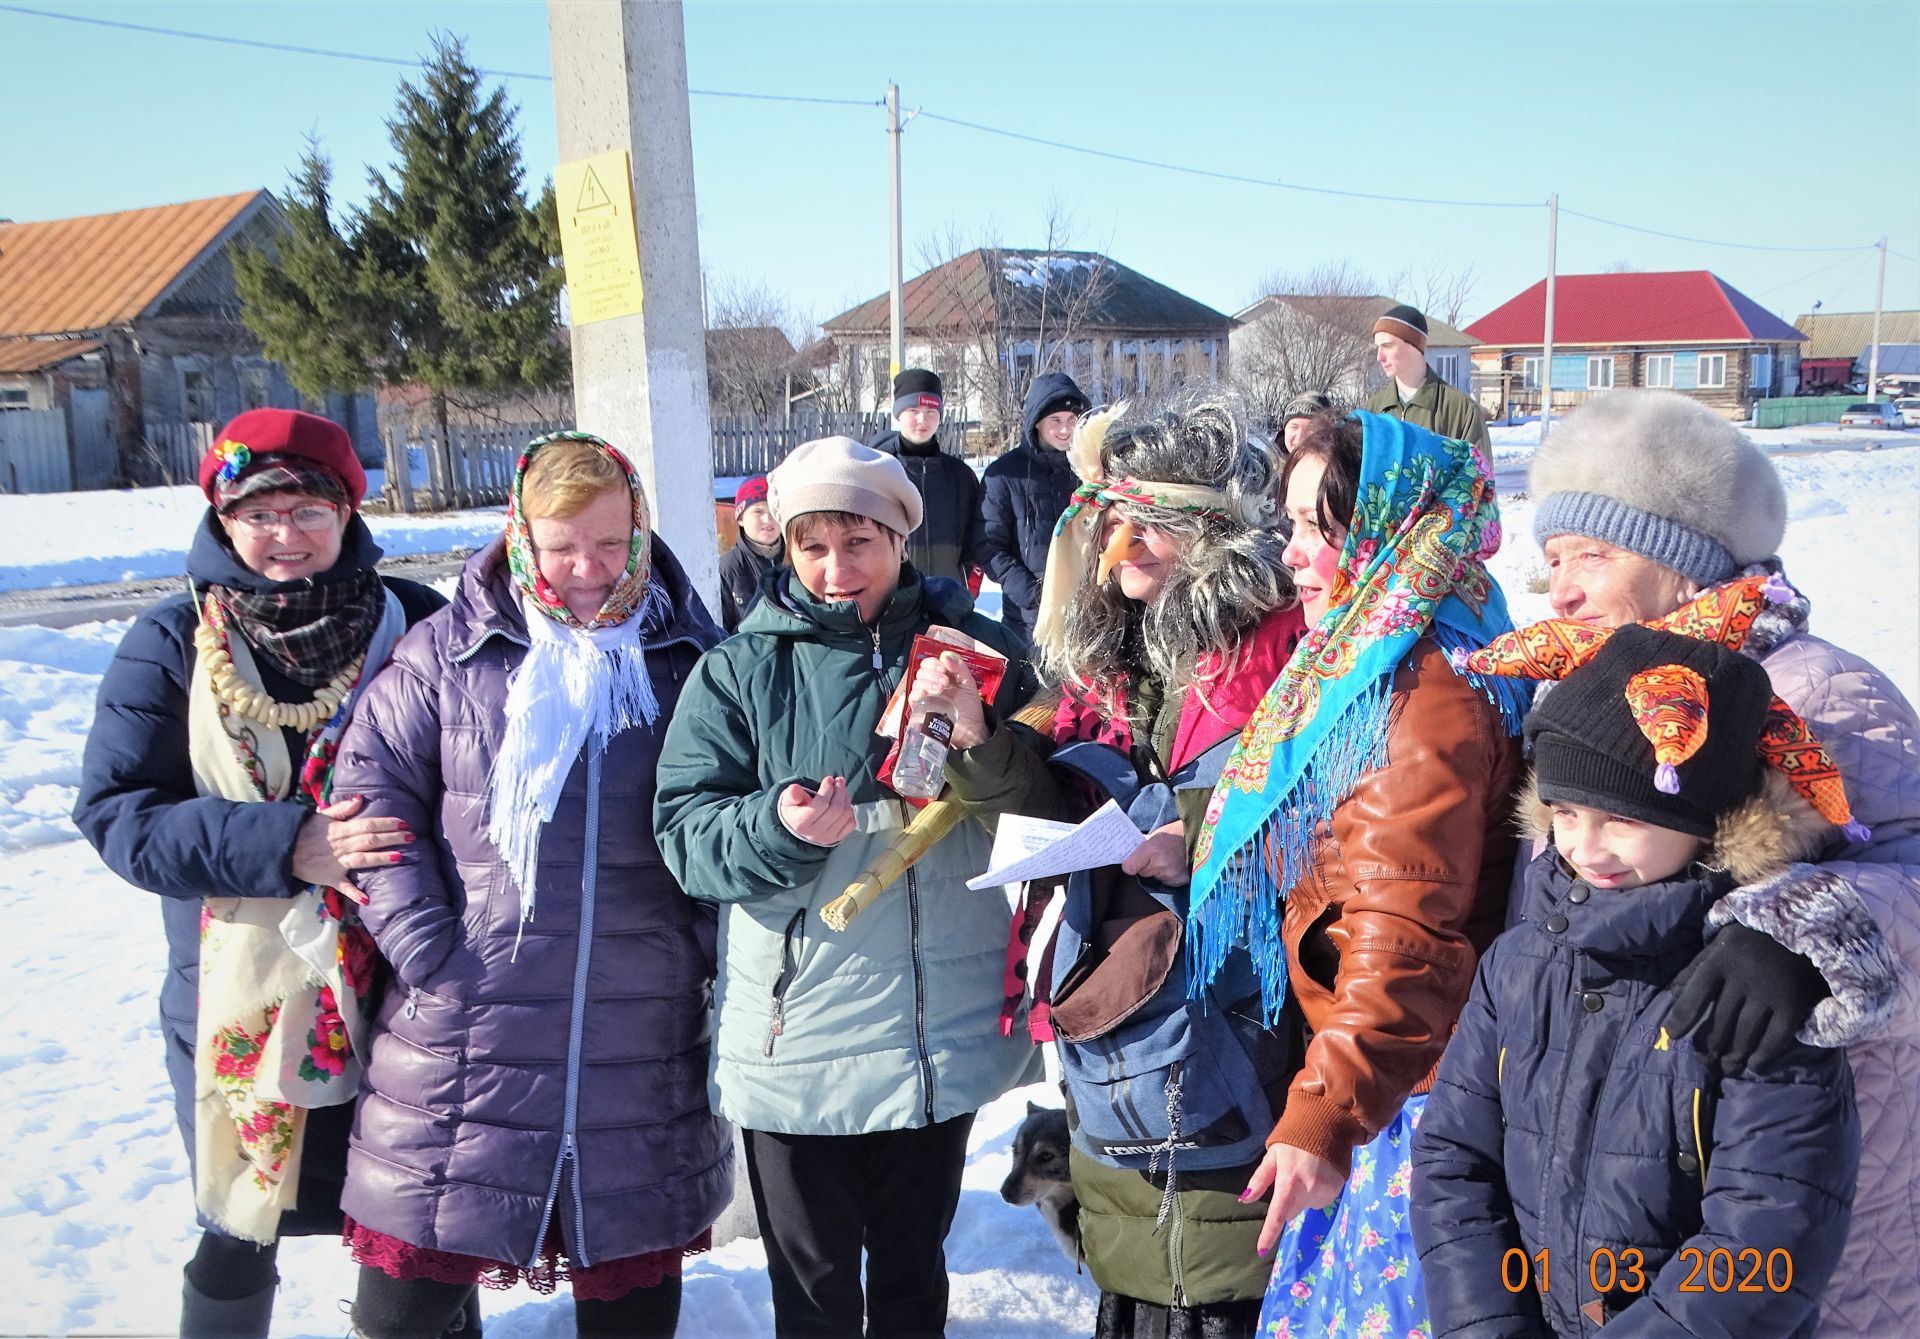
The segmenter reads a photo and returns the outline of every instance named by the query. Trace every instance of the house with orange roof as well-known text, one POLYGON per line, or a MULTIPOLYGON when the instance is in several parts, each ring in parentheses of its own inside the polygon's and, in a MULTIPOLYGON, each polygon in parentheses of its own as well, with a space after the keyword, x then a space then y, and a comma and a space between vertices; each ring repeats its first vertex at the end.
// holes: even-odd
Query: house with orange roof
MULTIPOLYGON (((84 488, 182 478, 195 442, 239 411, 258 406, 300 407, 304 401, 279 365, 266 358, 243 320, 231 260, 235 244, 268 245, 287 224, 270 192, 257 191, 85 217, 31 222, 0 221, 0 410, 59 410, 65 417, 73 487, 84 488)), ((364 455, 377 448, 373 416, 360 397, 331 397, 326 405, 311 406, 347 423, 364 455)))

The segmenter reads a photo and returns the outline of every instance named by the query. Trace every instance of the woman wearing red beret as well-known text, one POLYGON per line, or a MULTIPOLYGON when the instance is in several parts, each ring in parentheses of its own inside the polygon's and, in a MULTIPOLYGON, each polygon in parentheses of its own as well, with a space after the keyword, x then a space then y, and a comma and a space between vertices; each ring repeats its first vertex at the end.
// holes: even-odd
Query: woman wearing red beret
POLYGON ((392 820, 356 818, 361 801, 329 794, 335 745, 359 694, 405 628, 445 603, 430 588, 377 575, 380 551, 358 512, 367 482, 344 429, 301 411, 259 408, 229 422, 202 460, 198 480, 210 503, 187 556, 190 593, 164 601, 135 620, 104 678, 85 752, 75 823, 117 875, 162 897, 170 960, 159 1003, 178 1118, 191 1162, 202 1240, 184 1275, 182 1335, 266 1336, 272 1311, 279 1237, 340 1231, 339 1197, 359 1072, 361 1015, 370 1009, 377 958, 357 916, 353 872, 390 859, 413 836, 392 820))

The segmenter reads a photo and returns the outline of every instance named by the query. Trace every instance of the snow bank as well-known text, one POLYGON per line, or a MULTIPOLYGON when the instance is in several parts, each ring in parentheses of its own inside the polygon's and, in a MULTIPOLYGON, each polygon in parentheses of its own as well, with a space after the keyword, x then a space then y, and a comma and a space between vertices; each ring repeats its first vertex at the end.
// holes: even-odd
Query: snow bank
MULTIPOLYGON (((0 495, 0 533, 8 537, 6 561, 0 563, 0 590, 7 590, 172 576, 183 572, 186 553, 206 507, 204 496, 193 486, 30 495, 0 495)), ((504 508, 417 516, 368 515, 367 521, 387 555, 397 556, 479 546, 498 534, 503 524, 504 508)))

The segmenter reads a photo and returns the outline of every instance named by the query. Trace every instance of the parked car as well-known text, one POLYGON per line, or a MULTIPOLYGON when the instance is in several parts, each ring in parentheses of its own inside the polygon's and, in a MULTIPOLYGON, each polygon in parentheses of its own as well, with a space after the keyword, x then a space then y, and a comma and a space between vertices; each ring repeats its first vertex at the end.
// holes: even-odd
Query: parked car
POLYGON ((1920 397, 1905 397, 1895 401, 1894 406, 1900 413, 1904 422, 1908 426, 1920 426, 1920 397))
POLYGON ((1900 411, 1892 404, 1880 402, 1864 402, 1852 404, 1840 417, 1839 424, 1841 428, 1903 429, 1907 424, 1900 411))

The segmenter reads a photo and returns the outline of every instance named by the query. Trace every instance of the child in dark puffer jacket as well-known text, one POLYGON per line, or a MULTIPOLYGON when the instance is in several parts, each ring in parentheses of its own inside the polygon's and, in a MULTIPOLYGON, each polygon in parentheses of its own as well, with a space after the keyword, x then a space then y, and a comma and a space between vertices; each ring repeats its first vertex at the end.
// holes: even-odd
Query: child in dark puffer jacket
MULTIPOLYGON (((1522 673, 1564 674, 1525 723, 1536 775, 1521 801, 1521 821, 1552 840, 1527 871, 1524 918, 1486 954, 1416 1137, 1411 1211, 1435 1336, 1513 1339, 1605 1333, 1606 1339, 1659 1335, 1812 1336, 1822 1291, 1846 1240, 1859 1153, 1859 1127, 1845 1051, 1788 1044, 1731 1074, 1666 1027, 1675 976, 1701 949, 1711 905, 1731 887, 1778 871, 1850 817, 1823 750, 1773 698, 1764 669, 1724 646, 1632 624, 1608 636, 1573 630, 1581 644, 1522 673)), ((1526 629, 1506 649, 1544 644, 1537 629, 1526 629)))

